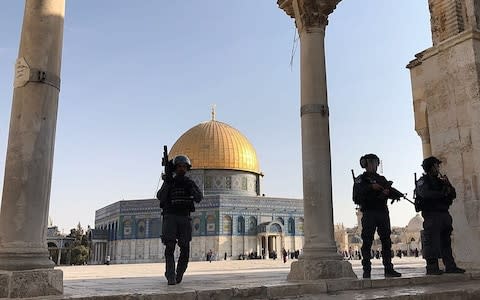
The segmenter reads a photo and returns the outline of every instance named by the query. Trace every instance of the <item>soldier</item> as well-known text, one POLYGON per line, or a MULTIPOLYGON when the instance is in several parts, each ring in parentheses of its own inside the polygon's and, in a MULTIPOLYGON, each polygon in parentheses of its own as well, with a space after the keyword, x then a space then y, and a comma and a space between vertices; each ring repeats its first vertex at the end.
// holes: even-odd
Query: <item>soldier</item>
POLYGON ((387 206, 387 200, 391 197, 389 188, 391 184, 387 179, 376 172, 380 162, 379 157, 374 154, 366 154, 360 158, 360 164, 366 171, 355 179, 353 190, 353 200, 359 206, 362 213, 362 230, 361 237, 363 241, 361 249, 362 256, 363 278, 371 278, 371 248, 374 237, 375 230, 377 230, 382 246, 382 256, 385 277, 401 277, 400 273, 394 270, 392 262, 391 245, 392 245, 390 237, 391 231, 388 207, 387 206))
POLYGON ((170 178, 167 176, 161 188, 157 194, 157 199, 159 199, 163 217, 162 230, 162 241, 165 246, 165 252, 166 268, 165 275, 169 285, 174 285, 181 282, 188 265, 190 248, 190 242, 192 238, 192 229, 190 213, 195 211, 194 202, 199 203, 203 197, 202 193, 196 184, 184 174, 192 167, 189 158, 184 155, 178 155, 173 160, 173 170, 176 175, 170 178), (180 249, 180 253, 176 270, 175 269, 174 251, 177 242, 180 249))
POLYGON ((451 184, 447 177, 442 175, 439 171, 441 161, 435 157, 431 156, 423 160, 422 167, 426 173, 416 182, 417 205, 417 209, 421 211, 424 219, 423 226, 424 230, 423 234, 423 255, 426 261, 426 275, 440 275, 444 272, 439 269, 438 258, 442 258, 446 273, 463 273, 466 271, 456 266, 452 253, 451 243, 452 223, 452 218, 448 211, 449 208, 456 196, 455 188, 451 184))

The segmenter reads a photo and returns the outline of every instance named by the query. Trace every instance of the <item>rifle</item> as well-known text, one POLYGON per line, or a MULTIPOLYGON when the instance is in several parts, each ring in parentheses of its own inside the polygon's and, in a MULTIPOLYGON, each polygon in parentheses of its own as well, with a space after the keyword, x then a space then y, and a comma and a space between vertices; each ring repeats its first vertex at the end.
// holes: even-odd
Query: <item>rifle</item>
POLYGON ((164 148, 162 160, 162 166, 164 166, 164 171, 162 174, 162 179, 167 182, 171 182, 173 179, 173 161, 169 160, 168 154, 167 147, 168 146, 164 145, 164 148))
MULTIPOLYGON (((406 194, 403 193, 396 189, 392 187, 393 183, 393 181, 389 181, 388 183, 388 187, 383 187, 383 189, 389 188, 388 189, 390 190, 389 194, 389 198, 392 199, 391 204, 392 204, 396 201, 400 201, 402 198, 413 204, 415 203, 413 202, 406 197, 406 194)), ((354 174, 353 168, 351 171, 354 182, 355 182, 356 178, 354 174)))
POLYGON ((392 186, 393 182, 392 181, 388 181, 389 185, 388 189, 390 190, 389 197, 390 198, 392 199, 391 204, 392 204, 396 201, 400 201, 402 198, 406 200, 412 204, 415 205, 414 202, 407 198, 406 195, 393 187, 392 186))

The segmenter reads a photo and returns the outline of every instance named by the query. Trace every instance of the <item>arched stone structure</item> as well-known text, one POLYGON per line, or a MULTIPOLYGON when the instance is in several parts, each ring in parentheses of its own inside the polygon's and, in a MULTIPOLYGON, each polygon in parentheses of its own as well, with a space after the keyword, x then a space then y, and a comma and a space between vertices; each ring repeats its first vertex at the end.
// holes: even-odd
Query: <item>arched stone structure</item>
POLYGON ((443 172, 447 174, 457 192, 457 198, 450 209, 453 219, 454 230, 452 239, 454 253, 457 263, 467 268, 480 268, 480 258, 476 252, 480 247, 480 99, 480 2, 476 0, 429 0, 433 46, 419 53, 407 66, 410 70, 415 121, 415 128, 422 141, 424 158, 433 155, 441 159, 443 172))

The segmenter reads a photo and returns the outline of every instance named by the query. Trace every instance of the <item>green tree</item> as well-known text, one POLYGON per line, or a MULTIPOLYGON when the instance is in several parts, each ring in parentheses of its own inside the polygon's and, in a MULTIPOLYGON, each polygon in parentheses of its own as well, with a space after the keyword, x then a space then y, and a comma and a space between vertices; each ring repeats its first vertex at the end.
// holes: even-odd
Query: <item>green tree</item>
POLYGON ((68 236, 74 239, 72 246, 71 255, 71 259, 70 264, 83 264, 88 261, 89 255, 88 245, 88 241, 86 236, 85 231, 79 222, 76 227, 71 229, 68 236))

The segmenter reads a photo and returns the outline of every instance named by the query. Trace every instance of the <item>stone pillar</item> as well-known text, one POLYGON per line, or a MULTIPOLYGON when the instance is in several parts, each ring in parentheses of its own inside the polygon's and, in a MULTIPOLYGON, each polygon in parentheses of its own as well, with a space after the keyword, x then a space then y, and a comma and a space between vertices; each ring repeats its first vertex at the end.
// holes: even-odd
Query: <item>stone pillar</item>
POLYGON ((293 280, 310 280, 323 278, 356 277, 350 264, 343 261, 341 256, 337 252, 334 236, 332 194, 331 163, 329 128, 329 111, 327 97, 324 41, 328 15, 333 12, 340 0, 278 0, 279 7, 285 10, 287 14, 294 18, 299 33, 301 53, 300 61, 301 75, 301 120, 302 142, 303 178, 304 210, 304 226, 305 242, 301 259, 293 264, 288 279, 293 280))
POLYGON ((7 286, 7 297, 30 297, 63 293, 62 270, 52 270, 54 264, 49 258, 46 238, 51 180, 60 79, 60 72, 65 4, 65 0, 26 0, 19 52, 15 68, 15 75, 12 110, 10 124, 0 218, 0 270, 5 270, 4 274, 8 274, 10 282, 7 286), (18 287, 26 277, 31 281, 28 289, 18 287), (40 272, 49 273, 44 276, 34 275, 40 272), (55 278, 55 283, 47 278, 55 278))

